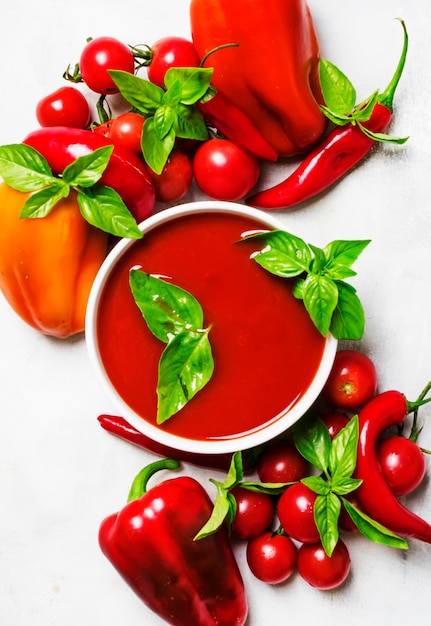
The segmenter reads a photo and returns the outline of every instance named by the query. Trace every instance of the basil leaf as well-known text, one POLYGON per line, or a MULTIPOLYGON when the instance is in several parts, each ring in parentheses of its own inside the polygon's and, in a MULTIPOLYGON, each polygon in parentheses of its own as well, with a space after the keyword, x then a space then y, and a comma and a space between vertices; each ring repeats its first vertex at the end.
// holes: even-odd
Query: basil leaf
POLYGON ((153 118, 149 118, 144 123, 141 141, 141 145, 145 161, 152 170, 158 174, 162 172, 164 166, 175 144, 175 133, 172 128, 161 141, 157 134, 156 126, 153 118))
POLYGON ((173 80, 169 86, 167 90, 163 95, 162 100, 162 104, 166 106, 175 107, 180 103, 182 94, 182 86, 180 80, 173 80))
POLYGON ((329 494, 331 490, 331 486, 323 477, 319 476, 310 476, 303 478, 300 482, 302 483, 311 489, 311 490, 320 495, 325 495, 329 494))
POLYGON ((151 332, 159 339, 165 343, 169 343, 176 335, 183 331, 191 328, 200 329, 203 325, 203 313, 200 304, 190 293, 175 285, 155 276, 148 274, 141 270, 131 269, 130 274, 130 285, 133 296, 151 332))
POLYGON ((354 108, 356 101, 356 91, 350 80, 347 77, 339 68, 329 61, 325 59, 320 59, 319 66, 319 76, 323 97, 326 105, 331 112, 339 114, 344 114, 349 112, 354 108))
POLYGON ((186 105, 196 104, 207 92, 210 85, 213 73, 213 68, 177 68, 173 67, 168 69, 165 75, 165 86, 169 89, 176 80, 181 84, 181 102, 186 105))
POLYGON ((286 489, 286 488, 291 485, 295 482, 287 483, 270 483, 248 482, 241 482, 240 486, 251 491, 258 493, 264 493, 270 495, 278 495, 283 493, 286 489))
POLYGON ((38 190, 59 181, 53 175, 52 171, 44 157, 37 151, 33 148, 24 144, 11 144, 9 145, 0 146, 0 175, 6 184, 18 191, 25 192, 32 192, 38 190))
POLYGON ((162 99, 164 93, 163 89, 154 84, 149 81, 122 70, 107 70, 110 75, 119 89, 123 97, 135 108, 145 116, 152 115, 162 103, 162 99))
POLYGON ((368 121, 370 118, 375 106, 379 100, 379 93, 377 89, 366 101, 356 106, 354 110, 353 117, 354 121, 368 121))
POLYGON ((348 478, 344 478, 340 477, 336 479, 332 479, 331 484, 331 490, 336 494, 340 496, 349 494, 357 489, 362 483, 361 479, 348 478))
POLYGON ((120 237, 126 237, 138 239, 142 237, 142 233, 139 229, 134 218, 117 192, 109 187, 100 185, 96 185, 87 189, 79 189, 77 195, 77 199, 81 213, 88 223, 104 231, 120 237))
POLYGON ((157 418, 157 423, 161 424, 183 408, 194 396, 197 392, 201 390, 211 378, 214 367, 210 343, 208 337, 208 330, 202 331, 189 330, 177 334, 166 347, 159 362, 159 376, 157 390, 158 397, 157 418))
POLYGON ((231 500, 228 499, 227 495, 224 491, 220 491, 216 496, 213 509, 210 517, 194 538, 194 540, 198 540, 215 533, 222 525, 229 513, 231 508, 231 500))
POLYGON ((363 124, 359 123, 359 126, 364 134, 371 139, 375 141, 388 143, 392 144, 401 145, 408 141, 409 137, 397 137, 388 135, 384 133, 375 133, 366 128, 363 124))
MULTIPOLYGON (((325 268, 332 278, 336 279, 341 268, 350 268, 352 264, 356 261, 362 252, 369 244, 372 240, 334 240, 326 246, 323 250, 326 260, 325 268)), ((355 271, 352 275, 356 275, 355 271)))
POLYGON ((299 421, 293 431, 294 442, 297 449, 304 458, 320 470, 328 474, 331 441, 328 429, 321 419, 313 415, 299 421))
POLYGON ((242 456, 241 452, 235 452, 232 457, 228 472, 225 480, 222 486, 226 489, 230 489, 236 486, 243 478, 243 471, 242 456))
POLYGON ((58 202, 69 195, 70 190, 68 185, 63 184, 59 179, 55 179, 57 182, 34 193, 27 199, 22 208, 20 214, 20 218, 42 218, 49 214, 58 202))
POLYGON ((309 274, 305 280, 302 289, 304 304, 314 324, 322 335, 326 336, 331 326, 332 317, 338 301, 338 292, 336 284, 330 279, 322 275, 309 274))
POLYGON ((244 240, 255 239, 263 239, 266 245, 263 249, 253 255, 253 259, 265 269, 278 276, 283 277, 294 277, 308 271, 312 259, 312 255, 309 246, 301 239, 285 231, 279 230, 275 230, 265 233, 260 233, 243 238, 244 240))
POLYGON ((329 461, 329 468, 333 481, 350 478, 355 470, 357 457, 357 453, 359 434, 358 417, 356 414, 337 435, 332 439, 329 461))
POLYGON ((371 518, 360 510, 345 498, 342 499, 343 504, 347 512, 359 530, 365 537, 374 542, 396 548, 403 549, 408 549, 408 543, 404 538, 400 537, 371 518))
POLYGON ((337 114, 332 111, 327 107, 323 105, 319 105, 321 110, 328 119, 332 122, 337 125, 343 126, 348 124, 352 122, 352 118, 351 115, 337 114))
POLYGON ((193 106, 186 106, 180 103, 176 108, 177 121, 174 127, 177 138, 178 137, 186 139, 194 139, 200 141, 204 141, 208 139, 208 130, 203 115, 193 106))
POLYGON ((331 556, 339 538, 338 522, 341 508, 341 503, 338 497, 331 492, 326 495, 318 495, 314 505, 314 517, 320 536, 322 545, 327 555, 331 556))
POLYGON ((78 157, 64 169, 62 176, 63 180, 73 187, 79 186, 84 188, 91 187, 99 181, 108 164, 114 148, 113 146, 107 146, 96 149, 89 154, 78 157))
POLYGON ((156 135, 157 141, 162 141, 170 133, 174 126, 177 117, 174 109, 168 106, 162 106, 157 109, 154 115, 153 119, 154 129, 156 135))
POLYGON ((334 337, 340 340, 347 339, 358 340, 362 338, 365 327, 365 316, 362 304, 356 294, 356 290, 350 285, 342 281, 337 281, 338 298, 331 322, 330 330, 334 337))

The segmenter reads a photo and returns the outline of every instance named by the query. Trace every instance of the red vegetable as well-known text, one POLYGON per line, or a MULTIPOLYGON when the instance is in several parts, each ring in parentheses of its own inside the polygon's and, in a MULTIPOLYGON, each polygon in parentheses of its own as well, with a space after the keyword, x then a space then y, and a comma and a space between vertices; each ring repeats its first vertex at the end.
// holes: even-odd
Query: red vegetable
MULTIPOLYGON (((155 203, 155 192, 146 165, 134 154, 125 148, 115 145, 108 166, 100 179, 100 183, 113 188, 121 197, 136 220, 140 222, 151 214, 155 203)), ((60 127, 52 127, 37 130, 31 133, 22 142, 31 146, 44 156, 48 162, 54 174, 61 174, 66 167, 78 157, 88 154, 100 147, 112 145, 109 140, 88 130, 60 127)))
MULTIPOLYGON (((248 205, 265 209, 276 209, 289 208, 317 195, 328 188, 356 165, 360 160, 364 158, 375 144, 375 140, 365 135, 358 125, 350 123, 344 126, 338 126, 322 139, 316 147, 307 156, 288 178, 273 187, 257 193, 247 199, 248 205)), ((405 64, 408 45, 408 38, 405 26, 401 21, 404 31, 404 44, 401 56, 395 73, 390 83, 381 95, 373 110, 370 119, 362 125, 374 133, 383 133, 387 128, 392 118, 392 110, 394 94, 405 64)))
POLYGON ((376 450, 377 440, 382 431, 391 426, 401 423, 405 418, 411 407, 404 395, 397 391, 386 391, 373 398, 359 413, 359 440, 357 462, 355 477, 363 481, 355 493, 362 506, 371 517, 395 533, 407 537, 412 537, 431 544, 431 525, 400 503, 392 492, 385 479, 378 461, 376 450))
POLYGON ((86 128, 90 121, 90 107, 85 97, 77 88, 70 86, 63 86, 41 99, 36 106, 36 116, 39 123, 42 127, 63 126, 82 128, 86 128))
POLYGON ((212 504, 208 494, 195 479, 183 476, 165 480, 146 493, 146 487, 148 479, 159 469, 175 469, 179 464, 169 459, 151 464, 139 473, 133 484, 127 504, 121 511, 106 518, 99 528, 99 543, 103 552, 124 579, 143 602, 169 624, 176 626, 242 626, 246 621, 248 609, 242 578, 233 554, 225 528, 203 539, 194 540, 195 536, 212 513, 212 504))

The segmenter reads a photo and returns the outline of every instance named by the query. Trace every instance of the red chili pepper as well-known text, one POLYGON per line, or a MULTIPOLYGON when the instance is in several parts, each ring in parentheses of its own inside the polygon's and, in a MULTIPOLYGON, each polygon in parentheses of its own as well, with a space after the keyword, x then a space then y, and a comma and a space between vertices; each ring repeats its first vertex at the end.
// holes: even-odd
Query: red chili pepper
POLYGON ((171 459, 156 462, 145 468, 138 474, 132 486, 127 504, 120 512, 109 516, 102 523, 99 530, 99 544, 104 554, 142 601, 170 625, 177 626, 242 626, 246 621, 248 609, 244 586, 225 528, 203 539, 193 540, 197 533, 210 517, 213 505, 206 491, 195 479, 183 476, 166 480, 146 492, 147 481, 159 469, 176 469, 179 464, 171 459))
POLYGON ((355 477, 363 481, 355 493, 359 501, 367 513, 375 520, 397 534, 431 543, 431 525, 427 522, 403 506, 393 494, 385 479, 377 459, 376 450, 376 442, 381 432, 390 426, 399 424, 403 421, 413 405, 409 404, 404 395, 397 391, 386 391, 373 398, 359 413, 359 439, 357 463, 355 477))
MULTIPOLYGON (((293 172, 281 183, 253 195, 245 200, 248 205, 264 209, 278 209, 289 208, 313 197, 327 189, 349 171, 370 152, 376 141, 364 134, 358 125, 350 123, 344 126, 338 126, 324 137, 293 172)), ((393 78, 385 90, 379 97, 368 121, 363 123, 364 127, 374 133, 384 133, 392 119, 393 107, 393 100, 405 63, 408 46, 408 37, 405 25, 401 21, 404 31, 404 43, 400 59, 393 78)))
POLYGON ((162 456, 171 456, 183 461, 189 462, 199 466, 227 471, 230 465, 231 459, 231 455, 225 454, 213 454, 207 455, 195 453, 191 453, 175 450, 154 441, 136 429, 122 417, 113 415, 102 414, 97 418, 101 426, 108 432, 117 436, 146 450, 162 456))
MULTIPOLYGON (((155 200, 155 190, 146 166, 138 157, 128 150, 119 146, 114 146, 110 161, 100 180, 100 183, 113 188, 119 194, 138 223, 150 215, 154 208, 155 200)), ((29 134, 23 142, 37 150, 48 162, 54 174, 58 175, 62 173, 64 169, 78 157, 88 154, 98 148, 111 145, 110 141, 104 137, 87 130, 64 127, 51 127, 37 130, 29 134)))
POLYGON ((243 148, 261 158, 271 161, 276 161, 278 157, 278 153, 257 129, 247 116, 228 98, 220 91, 214 89, 214 95, 199 102, 197 106, 199 110, 207 121, 226 137, 243 148))

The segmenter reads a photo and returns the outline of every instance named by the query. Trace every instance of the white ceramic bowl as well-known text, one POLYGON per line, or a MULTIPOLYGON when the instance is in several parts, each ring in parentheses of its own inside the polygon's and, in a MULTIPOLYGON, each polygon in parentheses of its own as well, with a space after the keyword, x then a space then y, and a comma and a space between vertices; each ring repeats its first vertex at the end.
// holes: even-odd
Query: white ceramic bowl
MULTIPOLYGON (((102 387, 120 415, 139 431, 156 443, 175 450, 206 455, 231 453, 240 449, 245 450, 269 441, 284 432, 297 422, 313 404, 322 390, 330 372, 337 348, 337 342, 330 334, 325 340, 321 361, 315 376, 308 388, 299 400, 274 421, 257 430, 243 434, 237 438, 195 440, 169 433, 144 419, 133 410, 118 393, 108 376, 101 358, 98 341, 97 324, 100 300, 102 292, 114 267, 129 248, 135 244, 134 240, 123 239, 113 248, 102 265, 94 282, 88 302, 86 325, 86 341, 91 362, 102 387)), ((276 218, 262 211, 239 204, 227 202, 202 201, 184 204, 164 210, 153 215, 140 224, 140 228, 144 235, 159 225, 196 212, 227 212, 252 218, 261 223, 263 229, 283 229, 283 225, 276 218)))

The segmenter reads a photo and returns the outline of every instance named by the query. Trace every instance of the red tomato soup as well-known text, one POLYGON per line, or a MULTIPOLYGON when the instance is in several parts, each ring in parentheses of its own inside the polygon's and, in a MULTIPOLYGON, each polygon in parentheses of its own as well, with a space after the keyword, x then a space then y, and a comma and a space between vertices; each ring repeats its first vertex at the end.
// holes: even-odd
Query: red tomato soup
POLYGON ((101 297, 97 327, 100 355, 108 376, 122 398, 142 418, 156 426, 158 361, 166 345, 155 338, 149 330, 132 296, 129 285, 129 272, 132 267, 161 276, 188 291, 200 302, 204 313, 204 327, 212 326, 209 336, 214 358, 214 373, 210 381, 182 410, 158 427, 176 435, 197 440, 224 439, 252 432, 275 420, 302 397, 318 369, 326 341, 315 328, 301 303, 292 295, 289 281, 275 277, 260 267, 250 256, 261 244, 252 241, 237 243, 243 233, 263 229, 261 224, 248 217, 213 211, 182 216, 152 229, 123 254, 107 281, 101 297))

